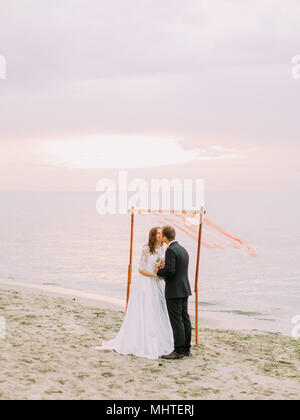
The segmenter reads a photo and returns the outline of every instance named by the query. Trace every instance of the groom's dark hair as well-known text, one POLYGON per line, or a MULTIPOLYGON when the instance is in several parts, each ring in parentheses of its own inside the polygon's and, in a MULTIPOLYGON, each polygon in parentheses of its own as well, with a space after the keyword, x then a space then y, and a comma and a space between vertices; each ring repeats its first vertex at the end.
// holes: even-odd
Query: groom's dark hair
POLYGON ((171 226, 164 226, 162 229, 162 236, 167 238, 170 242, 171 241, 175 240, 176 236, 176 232, 174 228, 171 226))

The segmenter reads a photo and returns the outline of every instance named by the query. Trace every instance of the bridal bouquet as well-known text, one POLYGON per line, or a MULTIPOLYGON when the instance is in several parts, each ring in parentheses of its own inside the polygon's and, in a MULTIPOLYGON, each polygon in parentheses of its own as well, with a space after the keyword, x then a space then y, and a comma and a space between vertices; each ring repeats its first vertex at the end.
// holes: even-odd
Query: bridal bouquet
POLYGON ((164 265, 162 260, 159 256, 156 261, 155 268, 156 271, 164 268, 164 265))

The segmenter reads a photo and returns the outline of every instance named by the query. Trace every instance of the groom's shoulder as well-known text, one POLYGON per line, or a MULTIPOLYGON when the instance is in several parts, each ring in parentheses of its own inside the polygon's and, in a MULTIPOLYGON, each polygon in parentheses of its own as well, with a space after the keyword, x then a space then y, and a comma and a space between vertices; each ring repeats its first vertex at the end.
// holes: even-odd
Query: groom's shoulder
POLYGON ((167 247, 166 251, 166 255, 171 253, 176 254, 176 247, 173 245, 175 245, 174 243, 172 244, 171 245, 167 247))
POLYGON ((181 245, 176 241, 174 242, 169 246, 167 250, 173 251, 175 254, 178 253, 179 249, 180 251, 181 245))
POLYGON ((178 250, 182 251, 188 254, 187 250, 180 244, 177 242, 177 246, 178 244, 177 249, 180 249, 178 250))
POLYGON ((175 248, 182 248, 182 247, 178 241, 176 241, 172 243, 174 244, 170 245, 175 248))

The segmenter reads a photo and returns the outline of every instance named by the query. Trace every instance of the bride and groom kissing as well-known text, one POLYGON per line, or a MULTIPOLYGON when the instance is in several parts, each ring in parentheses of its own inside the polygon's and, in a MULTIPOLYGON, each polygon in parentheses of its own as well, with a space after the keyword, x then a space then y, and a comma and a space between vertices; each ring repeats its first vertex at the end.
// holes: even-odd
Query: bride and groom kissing
POLYGON ((150 230, 148 243, 143 248, 139 265, 139 273, 132 287, 127 309, 123 323, 115 339, 104 342, 94 349, 99 350, 113 350, 120 354, 132 354, 139 357, 145 357, 151 359, 163 358, 169 360, 175 360, 190 356, 191 340, 191 324, 188 312, 188 298, 192 295, 188 276, 189 256, 186 250, 177 242, 175 229, 171 226, 165 226, 161 228, 155 227, 150 230))

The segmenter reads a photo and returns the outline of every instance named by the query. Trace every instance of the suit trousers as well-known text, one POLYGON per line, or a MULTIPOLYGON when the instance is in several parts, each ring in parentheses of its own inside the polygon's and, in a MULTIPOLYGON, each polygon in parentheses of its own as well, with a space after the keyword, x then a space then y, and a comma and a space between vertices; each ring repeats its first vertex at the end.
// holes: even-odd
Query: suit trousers
POLYGON ((191 341, 192 329, 190 319, 188 312, 188 296, 183 298, 178 298, 166 299, 169 316, 171 324, 173 330, 175 351, 180 354, 185 354, 190 352, 191 345, 191 341))

